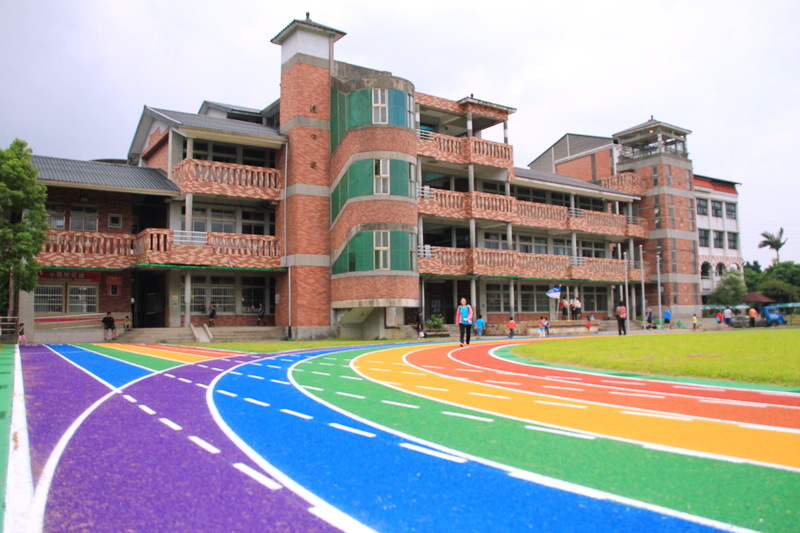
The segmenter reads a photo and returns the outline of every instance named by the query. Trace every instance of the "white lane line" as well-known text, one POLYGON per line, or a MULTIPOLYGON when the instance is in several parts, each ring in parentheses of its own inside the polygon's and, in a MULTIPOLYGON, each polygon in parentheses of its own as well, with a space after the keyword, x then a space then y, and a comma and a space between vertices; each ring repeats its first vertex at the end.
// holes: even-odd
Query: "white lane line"
POLYGON ((800 434, 800 429, 782 427, 772 426, 768 426, 756 424, 740 423, 739 426, 744 428, 771 431, 785 432, 788 433, 800 434))
POLYGON ((338 392, 337 390, 336 394, 338 395, 355 398, 358 399, 366 399, 366 397, 360 395, 343 392, 338 392))
POLYGON ((277 360, 280 360, 278 361, 290 362, 294 362, 294 360, 292 359, 288 359, 282 358, 277 360))
POLYGON ((444 369, 444 367, 431 365, 423 365, 422 364, 423 368, 437 369, 444 369))
POLYGON ((418 409, 419 409, 419 406, 400 402, 397 402, 389 400, 382 400, 381 402, 386 404, 403 407, 407 408, 418 409))
POLYGON ((206 389, 210 388, 208 387, 210 386, 202 383, 195 383, 195 385, 202 388, 206 389))
POLYGON ((369 370, 381 372, 389 372, 392 370, 380 368, 370 368, 369 370))
POLYGON ((542 388, 554 389, 558 390, 577 391, 583 391, 586 390, 582 388, 570 387, 556 386, 550 385, 543 385, 542 388))
POLYGON ((238 397, 238 394, 224 390, 218 389, 217 392, 221 394, 226 395, 230 397, 238 397))
POLYGON ((415 451, 429 455, 435 457, 457 463, 465 463, 468 461, 464 458, 448 454, 427 448, 413 444, 409 443, 402 443, 398 446, 414 451, 415 451))
POLYGON ((216 367, 211 367, 211 369, 217 371, 221 372, 225 370, 224 369, 216 367))
POLYGON ((452 412, 448 411, 442 411, 442 414, 449 416, 458 417, 477 421, 488 422, 493 422, 494 420, 490 418, 482 417, 461 413, 452 412))
POLYGON ((141 404, 137 406, 141 409, 141 410, 150 415, 153 415, 157 412, 145 405, 141 404))
POLYGON ((295 368, 294 367, 293 372, 305 372, 305 370, 301 368, 295 368))
POLYGON ((258 362, 251 362, 250 365, 255 366, 262 366, 262 364, 258 362))
POLYGON ((400 386, 401 384, 401 383, 386 381, 379 381, 379 383, 386 385, 400 386))
POLYGON ((329 373, 317 371, 312 371, 311 373, 313 374, 325 376, 330 376, 331 374, 329 373))
POLYGON ((124 394, 123 397, 124 398, 128 401, 132 403, 136 403, 138 401, 130 395, 124 394))
POLYGON ((531 426, 525 426, 525 429, 536 431, 551 433, 565 436, 579 438, 589 440, 594 440, 597 438, 595 436, 559 430, 550 428, 531 426))
POLYGON ((560 406, 574 408, 585 409, 588 407, 584 405, 569 404, 557 402, 553 402, 541 400, 535 400, 534 403, 544 404, 549 405, 560 406))
POLYGON ((250 374, 247 374, 247 377, 253 379, 262 380, 266 379, 264 377, 250 374))
POLYGON ((625 414, 650 417, 666 419, 682 421, 692 421, 694 418, 676 416, 656 414, 654 413, 637 412, 631 411, 620 411, 625 414))
POLYGON ((240 375, 238 376, 244 375, 240 372, 236 371, 230 371, 229 374, 236 375, 240 375))
POLYGON ((312 416, 301 413, 287 409, 280 409, 281 412, 307 420, 310 420, 314 418, 312 416))
POLYGON ((285 385, 290 385, 292 384, 286 381, 274 379, 269 380, 274 383, 285 385))
POLYGON ((553 375, 548 375, 544 376, 547 378, 556 379, 570 380, 579 381, 583 381, 583 378, 577 377, 569 377, 553 375))
POLYGON ((336 366, 336 365, 332 363, 321 362, 317 363, 321 366, 336 366))
POLYGON ((257 405, 264 407, 267 407, 271 404, 264 402, 251 398, 247 397, 243 399, 245 400, 244 401, 257 405))
POLYGON ((486 380, 487 383, 490 383, 504 385, 512 385, 519 386, 522 384, 518 382, 496 381, 498 380, 486 380))
POLYGON ((745 401, 728 400, 720 399, 699 399, 700 403, 720 404, 724 405, 745 406, 761 408, 770 407, 766 404, 757 403, 753 403, 745 401))
POLYGON ((428 386, 421 385, 417 385, 416 387, 422 389, 432 390, 441 391, 448 391, 449 389, 440 388, 428 386))
POLYGON ((674 385, 673 388, 680 389, 690 390, 695 391, 704 391, 719 392, 727 389, 708 386, 702 386, 680 385, 674 385))
POLYGON ((192 381, 186 378, 178 378, 179 381, 186 383, 192 383, 192 381))
POLYGON ((609 394, 618 395, 638 397, 656 399, 664 399, 665 396, 656 395, 641 393, 636 393, 617 391, 610 391, 609 394))
POLYGON ((302 385, 303 388, 309 390, 320 391, 324 391, 324 389, 312 386, 306 385, 302 385))
POLYGON ((176 376, 172 374, 168 373, 164 373, 163 375, 170 378, 175 378, 176 376))
POLYGON ((233 463, 234 468, 235 468, 272 491, 282 488, 282 485, 260 472, 242 463, 233 463))
POLYGON ((160 418, 159 420, 170 428, 177 431, 184 429, 181 426, 170 420, 166 418, 160 418))
POLYGON ((206 441, 199 437, 195 436, 190 436, 188 439, 208 452, 213 454, 217 454, 221 452, 220 450, 206 441))
POLYGON ((460 368, 456 368, 456 371, 464 372, 468 372, 479 373, 484 371, 478 369, 460 368))
POLYGON ((363 380, 363 378, 354 376, 343 375, 339 376, 344 379, 357 380, 363 380))
POLYGON ((209 366, 204 364, 198 363, 197 366, 203 368, 209 368, 209 366))
POLYGON ((403 371, 400 373, 410 375, 425 376, 429 374, 407 371, 403 371))
POLYGON ((354 428, 346 426, 336 423, 329 423, 328 425, 334 428, 345 431, 362 436, 371 438, 376 437, 376 434, 364 431, 354 428))
POLYGON ((615 385, 626 386, 636 386, 640 387, 645 385, 644 383, 638 382, 627 382, 611 380, 599 380, 603 383, 606 383, 615 385))
POLYGON ((485 393, 475 392, 468 392, 468 394, 478 396, 491 398, 502 399, 511 399, 511 397, 500 395, 489 394, 485 393))
POLYGON ((281 369, 282 368, 281 366, 273 365, 265 365, 269 368, 277 369, 281 369))

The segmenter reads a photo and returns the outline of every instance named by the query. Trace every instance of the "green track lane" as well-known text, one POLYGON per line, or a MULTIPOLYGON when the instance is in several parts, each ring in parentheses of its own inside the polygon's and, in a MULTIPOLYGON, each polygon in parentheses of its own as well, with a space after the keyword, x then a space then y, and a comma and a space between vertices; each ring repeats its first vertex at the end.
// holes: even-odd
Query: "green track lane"
POLYGON ((94 344, 76 344, 75 346, 99 353, 110 357, 137 365, 157 372, 180 366, 187 364, 186 362, 174 361, 162 358, 129 352, 94 344))
POLYGON ((646 449, 642 445, 603 438, 588 439, 527 429, 543 426, 439 402, 396 390, 359 377, 348 365, 354 357, 377 350, 370 348, 327 354, 298 364, 292 374, 300 386, 321 388, 306 390, 310 394, 343 410, 382 426, 465 453, 519 469, 687 513, 761 531, 797 531, 800 521, 800 473, 773 468, 729 462, 646 449), (493 419, 489 422, 444 415, 443 411, 493 419), (385 403, 385 401, 417 406, 412 408, 385 403), (336 393, 355 394, 365 399, 342 395, 336 393))

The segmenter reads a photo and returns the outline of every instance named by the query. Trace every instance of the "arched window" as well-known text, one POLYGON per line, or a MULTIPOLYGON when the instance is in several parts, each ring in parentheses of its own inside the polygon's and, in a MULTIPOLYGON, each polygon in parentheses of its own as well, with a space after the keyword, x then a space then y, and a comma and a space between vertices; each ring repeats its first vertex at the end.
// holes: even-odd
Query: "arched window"
POLYGON ((716 267, 716 274, 721 277, 724 273, 726 269, 726 266, 722 263, 718 263, 716 267))
POLYGON ((709 279, 711 274, 711 266, 709 262, 704 262, 701 266, 701 278, 704 279, 709 279))

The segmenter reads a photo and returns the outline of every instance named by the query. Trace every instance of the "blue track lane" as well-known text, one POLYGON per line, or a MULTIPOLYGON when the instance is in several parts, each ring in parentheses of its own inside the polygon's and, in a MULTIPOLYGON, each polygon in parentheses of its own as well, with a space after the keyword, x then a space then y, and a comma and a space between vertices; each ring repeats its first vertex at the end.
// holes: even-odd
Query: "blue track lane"
POLYGON ((278 356, 238 367, 242 375, 225 374, 219 378, 213 390, 213 401, 225 423, 262 457, 290 478, 336 508, 377 531, 510 531, 533 530, 560 531, 713 531, 709 527, 651 511, 571 493, 512 477, 506 471, 472 461, 458 462, 432 456, 400 446, 415 443, 356 421, 313 400, 290 384, 287 377, 290 367, 298 361, 338 350, 325 350, 278 356), (359 435, 331 427, 331 422, 370 433, 375 437, 359 435), (290 410, 313 418, 305 419, 281 410, 290 410), (271 404, 266 406, 254 404, 244 398, 271 404), (263 381, 247 375, 264 377, 263 381))
POLYGON ((147 369, 91 351, 68 344, 50 344, 50 348, 65 358, 114 387, 122 387, 135 380, 154 373, 147 369))

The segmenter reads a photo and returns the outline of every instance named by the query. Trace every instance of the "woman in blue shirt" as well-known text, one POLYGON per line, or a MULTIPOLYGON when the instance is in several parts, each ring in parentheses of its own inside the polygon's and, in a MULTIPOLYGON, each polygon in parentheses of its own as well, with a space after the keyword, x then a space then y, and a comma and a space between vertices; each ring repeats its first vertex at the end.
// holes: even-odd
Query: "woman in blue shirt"
POLYGON ((473 308, 467 304, 466 298, 461 298, 460 303, 462 304, 458 306, 456 313, 456 318, 459 324, 460 336, 460 343, 462 347, 466 344, 469 345, 474 316, 473 308))

